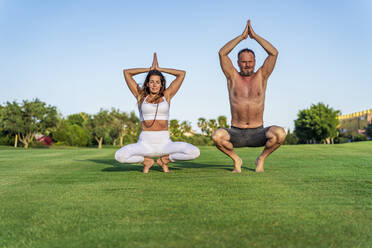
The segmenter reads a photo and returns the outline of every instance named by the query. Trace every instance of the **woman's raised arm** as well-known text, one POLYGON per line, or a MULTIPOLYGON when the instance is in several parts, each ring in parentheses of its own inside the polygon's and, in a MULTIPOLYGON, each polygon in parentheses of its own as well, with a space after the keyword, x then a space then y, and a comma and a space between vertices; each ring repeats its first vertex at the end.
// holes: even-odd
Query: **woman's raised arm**
POLYGON ((176 78, 164 92, 164 95, 168 102, 170 102, 170 101, 177 92, 179 89, 184 79, 186 72, 182 70, 173 69, 169 68, 160 68, 158 65, 157 56, 155 52, 153 62, 151 69, 154 69, 159 71, 162 72, 176 76, 176 78))
POLYGON ((154 70, 159 67, 158 66, 156 54, 155 52, 154 54, 153 60, 151 68, 141 68, 125 69, 123 70, 124 76, 124 77, 129 88, 133 95, 134 95, 137 99, 140 92, 138 92, 139 87, 135 80, 132 77, 138 74, 148 72, 151 70, 154 70))
POLYGON ((125 80, 130 90, 135 97, 138 98, 139 93, 138 90, 139 87, 135 80, 132 77, 138 74, 147 72, 151 69, 149 68, 134 68, 132 69, 124 69, 123 71, 125 80))
POLYGON ((159 71, 170 74, 176 76, 176 78, 164 92, 164 96, 167 98, 168 102, 170 101, 177 92, 179 89, 185 77, 186 73, 186 71, 168 68, 158 68, 159 71))

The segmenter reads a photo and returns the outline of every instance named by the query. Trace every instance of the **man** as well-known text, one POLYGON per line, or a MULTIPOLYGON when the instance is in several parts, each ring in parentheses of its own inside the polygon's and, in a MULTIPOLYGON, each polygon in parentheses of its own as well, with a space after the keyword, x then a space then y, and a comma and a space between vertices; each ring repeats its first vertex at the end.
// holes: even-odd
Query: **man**
POLYGON ((283 143, 286 136, 286 132, 282 127, 274 126, 263 128, 263 117, 265 97, 267 81, 274 68, 278 55, 278 51, 267 41, 254 32, 251 25, 250 20, 248 20, 247 25, 243 33, 234 39, 230 41, 219 51, 219 55, 221 67, 226 77, 227 81, 232 119, 230 129, 219 129, 214 132, 212 138, 218 149, 230 157, 234 162, 234 173, 241 173, 242 159, 235 153, 234 148, 239 147, 252 147, 265 146, 263 151, 256 160, 256 172, 264 172, 264 160, 283 143), (235 69, 228 55, 237 44, 248 37, 258 42, 264 48, 268 55, 262 66, 255 73, 255 55, 253 51, 249 49, 243 49, 238 54, 238 64, 240 72, 235 69))

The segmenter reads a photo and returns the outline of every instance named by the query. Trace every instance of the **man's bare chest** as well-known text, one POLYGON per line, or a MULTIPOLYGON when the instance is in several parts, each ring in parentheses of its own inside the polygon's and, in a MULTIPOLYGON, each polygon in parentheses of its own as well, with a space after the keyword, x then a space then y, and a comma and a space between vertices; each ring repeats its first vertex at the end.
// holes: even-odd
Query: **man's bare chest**
POLYGON ((235 98, 259 99, 264 97, 264 93, 265 93, 261 82, 257 81, 253 81, 245 82, 238 81, 233 84, 230 90, 230 97, 235 98))

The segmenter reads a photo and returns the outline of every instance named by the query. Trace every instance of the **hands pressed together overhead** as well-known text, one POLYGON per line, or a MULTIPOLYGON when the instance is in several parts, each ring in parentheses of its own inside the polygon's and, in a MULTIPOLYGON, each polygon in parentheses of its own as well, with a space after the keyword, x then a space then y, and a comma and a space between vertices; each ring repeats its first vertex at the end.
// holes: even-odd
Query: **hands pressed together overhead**
POLYGON ((250 22, 250 20, 248 20, 245 29, 242 34, 242 36, 245 40, 248 36, 252 39, 254 39, 256 35, 255 32, 254 32, 250 22))
POLYGON ((155 51, 153 58, 153 62, 151 67, 150 70, 158 70, 159 68, 158 62, 157 59, 157 55, 155 51))

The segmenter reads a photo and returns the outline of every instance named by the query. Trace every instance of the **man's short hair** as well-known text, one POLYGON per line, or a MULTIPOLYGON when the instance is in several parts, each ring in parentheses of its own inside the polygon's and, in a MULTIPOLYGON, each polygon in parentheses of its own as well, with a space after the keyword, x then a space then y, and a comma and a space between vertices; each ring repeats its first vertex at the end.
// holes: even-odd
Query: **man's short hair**
POLYGON ((253 50, 246 48, 243 49, 238 52, 238 61, 240 57, 240 56, 241 53, 245 52, 252 53, 254 56, 255 59, 255 54, 253 50))

